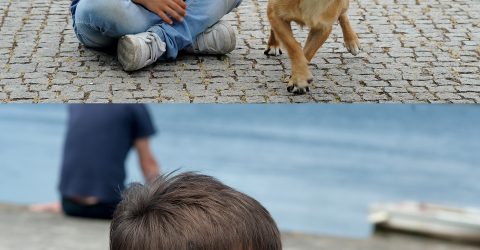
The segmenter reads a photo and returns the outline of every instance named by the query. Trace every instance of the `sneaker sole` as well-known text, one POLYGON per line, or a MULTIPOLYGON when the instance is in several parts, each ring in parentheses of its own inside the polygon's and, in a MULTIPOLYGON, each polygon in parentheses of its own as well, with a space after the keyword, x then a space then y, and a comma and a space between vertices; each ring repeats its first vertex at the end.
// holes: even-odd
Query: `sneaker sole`
POLYGON ((131 62, 135 62, 136 58, 135 57, 135 52, 133 49, 135 44, 129 36, 124 36, 119 39, 117 49, 117 54, 118 60, 122 66, 125 71, 132 71, 137 70, 131 63, 131 62))

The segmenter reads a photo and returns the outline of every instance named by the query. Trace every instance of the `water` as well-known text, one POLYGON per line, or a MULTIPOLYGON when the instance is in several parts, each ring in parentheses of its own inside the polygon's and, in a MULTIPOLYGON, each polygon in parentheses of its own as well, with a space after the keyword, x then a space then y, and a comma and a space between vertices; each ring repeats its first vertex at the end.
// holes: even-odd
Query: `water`
MULTIPOLYGON (((152 139, 153 149, 165 172, 177 169, 198 171, 211 175, 257 199, 269 209, 281 229, 342 236, 366 237, 371 229, 366 219, 368 203, 385 201, 420 200, 459 206, 480 206, 479 194, 480 162, 480 109, 474 106, 424 106, 352 105, 340 106, 318 105, 259 105, 255 106, 209 105, 163 105, 149 107, 160 133, 152 139)), ((58 200, 56 189, 66 118, 66 107, 58 105, 3 105, 0 110, 0 202, 29 203, 58 200)), ((128 159, 129 181, 142 180, 134 153, 128 159)))

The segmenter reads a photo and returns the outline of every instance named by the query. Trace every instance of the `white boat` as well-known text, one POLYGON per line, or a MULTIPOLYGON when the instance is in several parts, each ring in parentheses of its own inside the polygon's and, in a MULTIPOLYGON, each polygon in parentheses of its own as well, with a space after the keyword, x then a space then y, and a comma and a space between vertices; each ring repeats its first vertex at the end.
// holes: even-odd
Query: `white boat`
POLYGON ((376 228, 389 230, 397 230, 439 237, 454 240, 474 242, 480 242, 480 210, 471 208, 456 208, 433 204, 413 202, 396 203, 376 204, 371 205, 369 213, 369 221, 374 224, 376 228))

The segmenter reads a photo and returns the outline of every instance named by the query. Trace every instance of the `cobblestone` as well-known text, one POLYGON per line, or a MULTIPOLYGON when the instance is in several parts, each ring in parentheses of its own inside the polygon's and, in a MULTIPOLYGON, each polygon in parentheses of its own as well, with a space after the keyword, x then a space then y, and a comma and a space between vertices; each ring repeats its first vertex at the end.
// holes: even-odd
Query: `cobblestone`
MULTIPOLYGON (((225 17, 238 31, 237 49, 226 56, 200 56, 182 54, 175 62, 161 62, 134 73, 127 73, 121 70, 115 56, 87 49, 78 42, 72 30, 72 23, 69 11, 70 0, 5 0, 0 2, 0 102, 148 102, 169 103, 174 102, 191 103, 292 103, 319 102, 476 103, 480 102, 480 3, 476 0, 352 0, 349 15, 353 26, 359 36, 363 50, 358 56, 349 55, 344 46, 340 26, 335 24, 332 34, 310 65, 315 80, 308 95, 294 96, 286 91, 285 83, 291 68, 287 55, 269 58, 263 55, 269 29, 266 13, 267 0, 244 0, 239 8, 225 17)), ((303 43, 308 33, 294 24, 294 35, 303 43)))

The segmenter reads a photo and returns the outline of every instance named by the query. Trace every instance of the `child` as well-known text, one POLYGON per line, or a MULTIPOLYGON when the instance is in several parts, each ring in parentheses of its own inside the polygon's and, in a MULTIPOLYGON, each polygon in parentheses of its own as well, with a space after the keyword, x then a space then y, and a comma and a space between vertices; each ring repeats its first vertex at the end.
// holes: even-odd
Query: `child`
POLYGON ((51 212, 58 213, 63 211, 66 215, 78 217, 105 219, 111 219, 114 211, 121 198, 121 192, 124 188, 124 183, 126 176, 125 162, 129 152, 132 148, 137 152, 139 165, 146 180, 153 180, 159 175, 160 167, 150 149, 150 139, 155 133, 155 128, 146 105, 127 104, 107 105, 85 105, 81 104, 68 106, 69 113, 66 136, 64 146, 59 189, 62 200, 54 203, 33 205, 29 208, 35 212, 51 212))
POLYGON ((167 250, 171 249, 182 250, 277 250, 282 249, 279 230, 267 210, 254 199, 223 184, 212 177, 188 172, 174 176, 162 176, 149 185, 133 184, 124 194, 123 199, 116 209, 111 225, 110 238, 110 250, 167 250))
POLYGON ((236 42, 235 33, 233 29, 227 22, 219 20, 240 4, 242 0, 106 0, 73 0, 71 6, 74 30, 80 42, 90 48, 108 50, 118 45, 117 50, 118 59, 125 71, 132 71, 140 69, 153 63, 159 59, 175 59, 179 51, 184 50, 195 53, 208 54, 225 54, 230 52, 235 48, 236 42))

